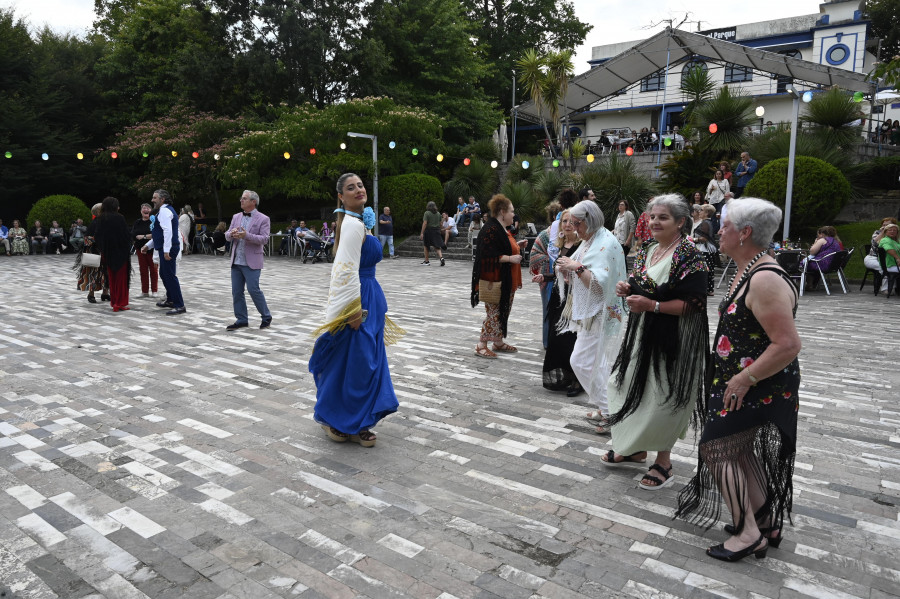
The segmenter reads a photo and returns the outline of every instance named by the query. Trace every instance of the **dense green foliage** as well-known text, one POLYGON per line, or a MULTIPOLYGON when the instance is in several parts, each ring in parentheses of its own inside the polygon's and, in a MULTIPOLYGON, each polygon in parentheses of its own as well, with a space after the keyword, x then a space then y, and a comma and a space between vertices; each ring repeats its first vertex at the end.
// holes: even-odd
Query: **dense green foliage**
POLYGON ((900 188, 900 156, 891 156, 889 157, 878 157, 873 159, 869 162, 863 164, 860 169, 860 180, 863 187, 874 189, 883 189, 887 190, 900 188))
POLYGON ((619 154, 613 153, 599 159, 582 171, 578 188, 588 187, 594 191, 597 201, 603 212, 607 227, 611 229, 618 212, 617 207, 620 200, 626 200, 631 211, 637 215, 643 211, 649 198, 654 195, 652 182, 645 176, 638 172, 634 162, 626 159, 619 154))
POLYGON ((81 218, 85 223, 89 223, 91 219, 90 208, 79 198, 69 195, 53 195, 41 199, 33 205, 26 218, 27 225, 23 224, 23 227, 28 228, 37 220, 41 221, 42 225, 49 227, 54 219, 68 232, 70 226, 76 219, 81 218))
POLYGON ((394 232, 395 236, 419 233, 423 220, 423 216, 428 202, 434 201, 439 207, 443 201, 443 191, 439 180, 432 176, 421 174, 407 174, 386 177, 381 180, 379 188, 380 205, 390 207, 394 222, 394 232))
POLYGON ((457 203, 457 198, 461 197, 465 200, 473 195, 480 204, 490 198, 497 188, 498 180, 497 171, 486 162, 477 158, 471 160, 469 165, 461 164, 455 169, 453 177, 444 185, 445 200, 443 206, 453 214, 457 203))
MULTIPOLYGON (((714 176, 720 162, 718 153, 706 149, 701 146, 689 146, 680 151, 673 152, 660 167, 661 177, 658 184, 662 191, 681 194, 689 198, 695 191, 705 191, 707 185, 714 176)), ((758 159, 755 153, 751 153, 751 155, 758 159)))
POLYGON ((859 142, 862 124, 853 125, 849 123, 859 122, 865 116, 860 107, 860 103, 854 101, 853 95, 836 87, 822 93, 814 94, 812 100, 805 105, 801 120, 804 126, 804 132, 811 135, 823 146, 830 148, 834 147, 845 150, 859 142))
POLYGON ((890 59, 900 54, 900 0, 867 0, 865 9, 867 16, 871 21, 872 37, 881 39, 881 57, 890 59))
MULTIPOLYGON (((849 182, 837 168, 819 159, 805 156, 797 156, 795 162, 791 217, 791 230, 797 230, 829 224, 850 198, 851 190, 849 182)), ((784 157, 772 161, 758 171, 745 189, 745 196, 765 198, 784 209, 786 193, 788 160, 784 157)))
POLYGON ((697 129, 701 137, 700 145, 705 150, 722 156, 735 154, 743 150, 747 140, 747 127, 754 124, 756 120, 753 111, 753 98, 743 94, 739 87, 734 93, 728 85, 721 87, 715 95, 695 106, 691 115, 691 125, 697 129), (711 124, 716 124, 717 130, 715 134, 708 132, 711 124))

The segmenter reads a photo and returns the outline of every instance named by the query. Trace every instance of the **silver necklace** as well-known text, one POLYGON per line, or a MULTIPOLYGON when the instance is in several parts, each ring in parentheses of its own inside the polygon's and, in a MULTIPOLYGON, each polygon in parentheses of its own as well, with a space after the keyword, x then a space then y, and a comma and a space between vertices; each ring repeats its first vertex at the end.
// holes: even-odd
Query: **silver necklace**
POLYGON ((766 254, 768 250, 763 250, 756 255, 748 264, 742 273, 741 278, 739 279, 737 287, 731 288, 737 275, 737 271, 731 278, 729 284, 730 293, 728 297, 728 303, 732 300, 737 290, 755 263, 766 254))
POLYGON ((680 234, 679 236, 676 236, 675 240, 664 249, 660 253, 659 251, 655 252, 651 260, 650 266, 653 266, 659 262, 662 258, 675 244, 681 240, 680 234))

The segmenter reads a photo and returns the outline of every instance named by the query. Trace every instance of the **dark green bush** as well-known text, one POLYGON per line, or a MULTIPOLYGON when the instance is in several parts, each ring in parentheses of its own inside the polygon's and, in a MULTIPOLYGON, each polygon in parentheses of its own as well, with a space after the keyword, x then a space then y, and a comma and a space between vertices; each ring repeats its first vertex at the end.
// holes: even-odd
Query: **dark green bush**
POLYGON ((663 191, 671 193, 679 193, 689 199, 696 191, 705 192, 706 187, 715 174, 715 170, 720 163, 721 153, 707 150, 694 146, 690 146, 681 151, 677 151, 670 155, 660 168, 662 177, 659 181, 659 186, 663 191))
POLYGON ((79 198, 69 195, 52 195, 41 199, 35 203, 26 218, 27 225, 23 224, 23 228, 29 228, 36 220, 40 220, 43 225, 49 227, 54 219, 61 225, 67 232, 73 222, 78 218, 83 219, 85 223, 89 223, 91 219, 90 208, 79 198))
MULTIPOLYGON (((830 224, 852 195, 850 185, 845 176, 835 167, 817 158, 805 156, 796 156, 792 197, 791 230, 830 224)), ((788 158, 781 158, 772 161, 758 171, 745 189, 744 196, 758 197, 769 200, 784 209, 786 192, 788 158)))
POLYGON ((876 189, 891 190, 900 188, 900 156, 892 156, 888 157, 877 157, 870 161, 859 166, 862 173, 860 180, 861 186, 870 189, 876 189))
POLYGON ((443 189, 438 179, 429 175, 417 174, 406 174, 386 177, 379 182, 379 205, 390 207, 394 222, 394 236, 406 235, 419 232, 422 222, 427 203, 432 200, 440 207, 444 200, 443 189))

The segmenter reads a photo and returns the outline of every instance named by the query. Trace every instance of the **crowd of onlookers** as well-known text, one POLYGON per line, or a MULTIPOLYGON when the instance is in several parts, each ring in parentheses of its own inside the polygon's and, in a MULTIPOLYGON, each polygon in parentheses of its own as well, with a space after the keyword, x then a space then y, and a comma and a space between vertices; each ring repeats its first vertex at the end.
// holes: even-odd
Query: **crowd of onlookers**
POLYGON ((24 255, 41 253, 48 254, 60 254, 66 252, 72 252, 77 253, 83 247, 87 228, 82 219, 78 219, 70 225, 68 229, 62 226, 55 220, 51 221, 50 226, 45 225, 38 220, 27 230, 23 227, 18 219, 14 219, 11 227, 5 226, 0 218, 0 249, 5 250, 6 255, 24 255))

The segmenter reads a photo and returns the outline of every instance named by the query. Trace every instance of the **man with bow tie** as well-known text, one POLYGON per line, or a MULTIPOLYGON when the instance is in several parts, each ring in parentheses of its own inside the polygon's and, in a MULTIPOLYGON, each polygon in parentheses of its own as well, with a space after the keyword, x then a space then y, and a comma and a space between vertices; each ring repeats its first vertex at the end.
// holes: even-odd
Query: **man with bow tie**
POLYGON ((270 219, 257 209, 260 199, 255 191, 245 190, 240 199, 241 211, 233 216, 229 230, 225 232, 226 240, 231 242, 231 275, 233 304, 236 321, 225 328, 230 332, 248 326, 248 309, 244 294, 245 286, 262 318, 260 329, 269 328, 272 318, 263 293, 259 286, 260 273, 263 267, 264 247, 268 242, 270 234, 270 219))

